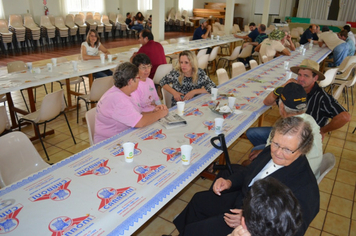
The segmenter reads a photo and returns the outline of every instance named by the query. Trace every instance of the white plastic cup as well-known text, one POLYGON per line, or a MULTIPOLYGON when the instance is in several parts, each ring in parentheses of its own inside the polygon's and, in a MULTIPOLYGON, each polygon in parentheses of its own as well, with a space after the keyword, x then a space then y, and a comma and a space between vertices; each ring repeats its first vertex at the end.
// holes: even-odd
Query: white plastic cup
POLYGON ((218 41, 220 40, 220 36, 219 35, 217 36, 216 37, 218 41))
POLYGON ((183 116, 184 112, 185 103, 184 101, 181 101, 177 102, 177 113, 179 116, 183 116))
POLYGON ((309 44, 309 49, 312 49, 313 47, 313 40, 311 40, 309 44))
POLYGON ((47 63, 47 68, 48 72, 53 72, 53 64, 51 63, 47 63))
POLYGON ((77 61, 72 61, 73 69, 74 71, 78 71, 77 61))
POLYGON ((284 69, 287 70, 288 70, 289 66, 289 61, 284 61, 284 69))
POLYGON ((135 144, 131 142, 127 142, 123 144, 124 151, 125 161, 129 163, 132 162, 133 162, 134 152, 134 148, 135 144))
POLYGON ((303 50, 304 46, 303 44, 299 46, 301 47, 299 48, 302 48, 303 50))
POLYGON ((291 71, 287 71, 286 74, 285 80, 288 81, 290 78, 291 80, 292 74, 292 72, 291 71))
POLYGON ((216 100, 217 98, 218 93, 218 89, 216 88, 211 88, 211 98, 212 100, 216 100))
POLYGON ((304 47, 302 50, 302 55, 304 56, 306 52, 306 49, 304 47))
POLYGON ((299 52, 301 55, 303 51, 303 49, 300 45, 299 52))
POLYGON ((228 105, 230 109, 234 109, 235 105, 236 98, 234 97, 229 97, 228 100, 228 105))
POLYGON ((26 64, 29 71, 32 71, 32 62, 27 62, 26 64))
POLYGON ((185 165, 189 165, 191 160, 191 158, 192 146, 190 145, 183 145, 179 148, 181 148, 181 156, 182 164, 185 165))
POLYGON ((33 67, 34 72, 38 74, 42 73, 41 72, 41 69, 39 67, 35 67, 34 69, 33 67))
POLYGON ((100 54, 100 56, 101 64, 105 64, 105 54, 100 54))
POLYGON ((111 63, 112 61, 113 56, 110 54, 108 56, 108 62, 111 63))
POLYGON ((217 134, 221 134, 222 132, 222 131, 224 120, 223 118, 215 118, 215 133, 217 134))
POLYGON ((212 41, 214 39, 214 35, 212 33, 211 38, 212 41))
POLYGON ((57 58, 52 58, 51 61, 52 59, 52 63, 55 68, 57 65, 57 58))

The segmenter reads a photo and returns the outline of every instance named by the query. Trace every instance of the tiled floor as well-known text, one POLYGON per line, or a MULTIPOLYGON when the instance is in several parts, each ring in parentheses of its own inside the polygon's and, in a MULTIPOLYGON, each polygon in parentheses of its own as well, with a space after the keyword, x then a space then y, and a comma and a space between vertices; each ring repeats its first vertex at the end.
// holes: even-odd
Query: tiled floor
MULTIPOLYGON (((356 179, 356 134, 351 134, 356 125, 356 111, 353 106, 350 106, 350 112, 352 115, 352 121, 340 129, 331 133, 323 139, 324 148, 324 152, 332 152, 336 157, 337 163, 330 173, 325 177, 319 186, 321 199, 320 212, 311 224, 306 234, 310 236, 323 235, 321 236, 334 235, 356 235, 356 197, 355 193, 356 179)), ((84 149, 89 146, 87 127, 80 118, 79 124, 76 123, 76 111, 69 111, 67 115, 78 145, 74 145, 63 117, 62 117, 48 124, 48 129, 55 129, 55 134, 45 138, 45 144, 51 160, 51 162, 55 163, 84 149)), ((179 235, 172 222, 175 216, 182 211, 191 198, 196 192, 208 189, 213 181, 197 178, 168 204, 162 209, 133 235, 159 235, 166 234, 179 235)), ((239 138, 229 149, 232 162, 240 162, 246 158, 252 146, 247 139, 239 138)), ((272 108, 266 112, 264 126, 272 125, 279 117, 278 109, 272 108)), ((18 91, 12 93, 15 104, 24 107, 23 101, 18 91)), ((39 108, 45 91, 41 88, 37 91, 37 108, 39 108)), ((41 155, 45 159, 44 152, 39 142, 34 142, 34 144, 41 155)), ((33 135, 33 129, 26 127, 23 131, 29 135, 33 135)), ((80 117, 84 117, 85 111, 84 105, 81 107, 80 117)), ((56 82, 55 89, 60 89, 56 82)), ((340 102, 345 105, 341 97, 340 102)), ((212 77, 216 82, 216 77, 212 77)))

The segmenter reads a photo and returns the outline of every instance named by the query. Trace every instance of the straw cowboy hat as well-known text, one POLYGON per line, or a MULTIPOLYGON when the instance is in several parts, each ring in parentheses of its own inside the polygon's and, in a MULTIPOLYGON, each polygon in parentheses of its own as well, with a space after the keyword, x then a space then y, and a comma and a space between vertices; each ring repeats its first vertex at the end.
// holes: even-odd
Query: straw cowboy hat
POLYGON ((318 75, 318 80, 322 80, 326 78, 325 77, 324 74, 319 71, 319 64, 316 62, 312 60, 308 59, 304 59, 299 66, 295 66, 290 68, 290 69, 293 73, 298 74, 299 69, 306 69, 310 70, 318 75))
POLYGON ((276 29, 274 30, 268 35, 269 39, 274 40, 282 40, 284 38, 285 34, 284 32, 276 29))

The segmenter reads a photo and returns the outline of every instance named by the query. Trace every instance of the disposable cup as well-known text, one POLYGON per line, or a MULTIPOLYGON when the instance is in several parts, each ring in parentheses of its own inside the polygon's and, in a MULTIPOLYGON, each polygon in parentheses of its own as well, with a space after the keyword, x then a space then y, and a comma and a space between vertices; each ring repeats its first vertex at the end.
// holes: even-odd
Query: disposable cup
POLYGON ((33 67, 34 72, 38 74, 42 73, 41 72, 41 69, 39 67, 35 67, 34 69, 33 67))
POLYGON ((78 71, 77 61, 72 61, 73 69, 74 71, 78 71))
POLYGON ((53 72, 53 64, 51 63, 47 63, 47 68, 48 72, 53 72))
POLYGON ((100 54, 100 56, 101 64, 105 64, 105 54, 100 54))
POLYGON ((309 44, 309 49, 312 49, 313 47, 313 40, 311 40, 309 44))
POLYGON ((284 69, 287 70, 288 70, 289 66, 289 61, 284 61, 284 69))
POLYGON ((217 98, 218 93, 218 89, 216 88, 211 88, 211 98, 212 100, 216 100, 217 98))
POLYGON ((304 56, 306 52, 306 49, 304 47, 302 50, 302 55, 304 56))
POLYGON ((229 97, 228 100, 228 105, 230 109, 233 109, 235 107, 235 103, 236 99, 235 97, 229 97))
POLYGON ((111 63, 112 61, 113 56, 110 54, 108 56, 108 62, 111 63))
POLYGON ((305 45, 300 45, 300 49, 301 47, 303 50, 304 46, 305 45))
POLYGON ((220 134, 222 133, 222 129, 224 121, 224 119, 222 118, 215 118, 215 132, 216 134, 220 134))
POLYGON ((214 39, 214 35, 212 33, 211 38, 212 41, 214 39))
POLYGON ((303 50, 303 48, 301 46, 299 49, 299 53, 302 54, 303 50))
POLYGON ((51 61, 52 59, 52 63, 55 68, 57 65, 57 58, 52 58, 51 61))
POLYGON ((189 165, 191 160, 191 158, 192 146, 190 145, 183 145, 179 148, 181 148, 181 156, 182 164, 185 165, 189 165))
POLYGON ((32 62, 27 62, 26 64, 29 71, 32 71, 32 62))
POLYGON ((220 38, 220 36, 219 35, 215 37, 217 38, 218 42, 220 38))
POLYGON ((184 101, 181 101, 177 102, 177 113, 179 116, 183 116, 184 112, 185 103, 184 101))
POLYGON ((286 81, 290 79, 291 79, 292 75, 292 72, 291 71, 287 71, 286 74, 285 79, 286 81))
POLYGON ((123 144, 125 159, 126 162, 133 162, 134 152, 134 148, 135 144, 131 142, 127 142, 123 144))

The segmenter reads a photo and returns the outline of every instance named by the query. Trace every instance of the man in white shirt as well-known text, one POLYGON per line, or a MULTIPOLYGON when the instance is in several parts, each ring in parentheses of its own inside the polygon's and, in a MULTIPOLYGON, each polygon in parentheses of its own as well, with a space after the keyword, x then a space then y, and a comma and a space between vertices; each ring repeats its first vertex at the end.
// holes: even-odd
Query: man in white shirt
POLYGON ((353 41, 354 45, 356 45, 356 41, 354 33, 351 31, 351 26, 348 24, 346 25, 342 28, 348 32, 348 38, 349 38, 353 41))

